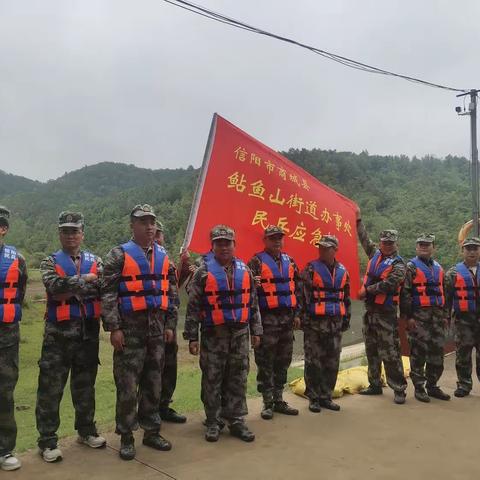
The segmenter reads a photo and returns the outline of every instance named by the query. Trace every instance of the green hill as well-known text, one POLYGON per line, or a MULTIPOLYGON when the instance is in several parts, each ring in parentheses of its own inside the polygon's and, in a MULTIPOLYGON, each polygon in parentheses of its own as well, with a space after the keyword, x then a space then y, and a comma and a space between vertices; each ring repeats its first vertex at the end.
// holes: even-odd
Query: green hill
MULTIPOLYGON (((72 209, 84 211, 87 223, 86 240, 89 248, 103 256, 113 245, 128 238, 128 214, 132 206, 138 203, 150 203, 155 207, 167 230, 167 248, 176 255, 183 239, 198 171, 192 168, 150 170, 124 164, 105 162, 67 173, 60 178, 43 183, 30 180, 0 171, 0 203, 8 206, 14 215, 8 241, 18 246, 32 266, 36 266, 43 256, 57 248, 56 218, 60 210, 72 209)), ((465 158, 449 157, 442 160, 430 157, 422 158, 372 156, 365 152, 359 154, 332 151, 290 149, 285 155, 323 182, 357 202, 361 207, 364 220, 373 237, 383 228, 398 228, 401 235, 401 252, 406 256, 413 256, 415 237, 422 231, 436 233, 438 240, 438 257, 446 266, 455 262, 458 255, 458 247, 455 240, 460 226, 470 218, 471 205, 470 196, 469 162, 465 158)))

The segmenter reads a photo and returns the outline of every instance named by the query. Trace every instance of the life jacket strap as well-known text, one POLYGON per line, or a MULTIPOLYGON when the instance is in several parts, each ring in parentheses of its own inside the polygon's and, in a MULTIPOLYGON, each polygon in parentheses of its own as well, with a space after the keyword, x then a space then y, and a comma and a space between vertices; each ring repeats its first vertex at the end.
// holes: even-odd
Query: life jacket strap
POLYGON ((0 299, 0 304, 19 304, 20 302, 20 300, 16 298, 11 298, 13 299, 0 299))
POLYGON ((290 296, 294 294, 294 292, 288 291, 272 292, 268 292, 260 291, 257 293, 258 297, 277 296, 290 296))
POLYGON ((146 290, 131 292, 130 291, 124 292, 120 292, 118 293, 118 297, 135 297, 156 296, 163 296, 168 294, 168 292, 166 291, 154 289, 148 289, 150 290, 146 290))

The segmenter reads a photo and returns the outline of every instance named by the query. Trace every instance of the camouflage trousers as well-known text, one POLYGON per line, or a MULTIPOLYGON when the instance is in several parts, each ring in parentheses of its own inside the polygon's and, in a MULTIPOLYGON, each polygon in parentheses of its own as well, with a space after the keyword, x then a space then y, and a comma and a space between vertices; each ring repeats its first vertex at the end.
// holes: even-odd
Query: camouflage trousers
POLYGON ((96 435, 96 429, 94 420, 95 408, 95 384, 98 366, 98 354, 99 346, 98 339, 83 340, 75 338, 69 338, 53 333, 45 333, 39 363, 39 371, 36 410, 36 419, 37 429, 39 433, 38 444, 41 449, 54 447, 58 440, 57 431, 60 424, 59 408, 67 380, 70 372, 70 383, 71 397, 75 412, 75 428, 81 436, 96 435))
POLYGON ((257 389, 263 395, 264 403, 270 403, 273 401, 282 401, 284 386, 287 380, 287 374, 292 358, 294 337, 292 323, 271 325, 263 324, 263 334, 260 346, 255 351, 255 360, 257 367, 257 389))
POLYGON ((304 341, 305 369, 304 374, 306 389, 305 394, 311 401, 322 400, 331 400, 333 391, 336 383, 340 362, 342 331, 341 333, 342 317, 322 317, 315 320, 320 324, 313 326, 304 325, 304 341))
POLYGON ((19 360, 18 356, 19 348, 18 341, 15 344, 0 348, 0 456, 12 452, 15 447, 17 433, 17 429, 14 412, 15 412, 14 403, 14 392, 18 377, 18 366, 19 360))
POLYGON ((365 342, 366 353, 368 362, 368 376, 369 382, 372 387, 381 387, 382 383, 381 378, 381 366, 383 362, 385 368, 387 383, 394 391, 404 391, 407 387, 407 383, 405 379, 401 357, 397 317, 396 312, 365 312, 363 331, 365 342))
POLYGON ((177 379, 177 363, 178 345, 175 338, 174 342, 165 344, 165 352, 164 365, 162 375, 162 382, 160 404, 160 409, 166 409, 172 401, 172 398, 176 387, 177 379))
POLYGON ((467 391, 472 390, 472 352, 475 347, 476 363, 476 375, 480 382, 480 321, 476 318, 472 321, 464 320, 458 317, 455 321, 456 360, 457 386, 467 391))
POLYGON ((123 351, 114 351, 113 360, 113 370, 116 387, 116 434, 129 434, 140 426, 143 430, 150 432, 159 432, 161 422, 159 411, 165 348, 164 335, 142 337, 124 332, 125 344, 123 351))
POLYGON ((246 400, 247 379, 249 370, 249 334, 247 328, 240 330, 222 330, 222 336, 217 336, 215 331, 211 332, 202 332, 200 352, 200 365, 202 373, 201 388, 201 398, 203 403, 208 424, 213 424, 222 416, 229 424, 243 422, 243 418, 248 412, 246 400))
POLYGON ((445 329, 443 316, 431 316, 424 321, 414 314, 414 318, 416 321, 416 329, 408 331, 408 337, 410 348, 410 366, 411 368, 410 377, 415 387, 420 388, 431 388, 436 386, 444 370, 444 357, 445 329))

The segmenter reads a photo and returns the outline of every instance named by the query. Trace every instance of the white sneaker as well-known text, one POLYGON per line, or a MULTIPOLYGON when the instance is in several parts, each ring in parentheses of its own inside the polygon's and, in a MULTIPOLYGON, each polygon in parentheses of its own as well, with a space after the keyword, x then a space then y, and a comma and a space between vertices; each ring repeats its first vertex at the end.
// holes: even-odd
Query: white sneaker
POLYGON ((57 462, 62 460, 62 454, 61 450, 57 447, 52 449, 50 448, 45 448, 45 449, 41 451, 42 458, 47 462, 50 463, 57 462))
POLYGON ((78 442, 79 443, 87 445, 92 448, 101 448, 106 446, 106 439, 103 437, 99 435, 93 436, 94 435, 89 435, 85 437, 79 436, 77 440, 78 442))
POLYGON ((19 459, 15 457, 15 455, 9 453, 3 456, 0 456, 0 468, 5 471, 11 471, 19 469, 21 467, 21 463, 19 459))

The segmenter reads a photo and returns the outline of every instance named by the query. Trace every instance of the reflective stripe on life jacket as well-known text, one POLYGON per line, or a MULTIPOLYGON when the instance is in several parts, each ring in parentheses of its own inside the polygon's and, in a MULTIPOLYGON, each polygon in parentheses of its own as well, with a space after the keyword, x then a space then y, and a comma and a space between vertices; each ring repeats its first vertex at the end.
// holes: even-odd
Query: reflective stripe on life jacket
POLYGON ((153 244, 150 262, 148 260, 143 249, 133 241, 120 245, 124 253, 124 263, 121 280, 118 290, 119 308, 122 313, 141 311, 157 308, 167 310, 169 306, 169 283, 168 274, 170 263, 167 255, 165 249, 156 243, 153 244))
POLYGON ((309 305, 309 310, 312 315, 325 316, 342 316, 346 315, 346 310, 344 300, 344 289, 347 279, 347 272, 343 264, 337 263, 334 268, 332 273, 326 264, 317 259, 317 260, 310 262, 313 272, 311 301, 309 305))
POLYGON ((206 326, 214 326, 229 323, 247 323, 250 317, 251 297, 251 286, 250 276, 246 266, 241 260, 233 258, 234 264, 231 285, 224 267, 218 263, 216 259, 212 256, 210 259, 206 259, 205 264, 207 271, 207 276, 204 294, 204 321, 206 326))
POLYGON ((412 282, 412 298, 414 307, 427 307, 436 306, 443 307, 445 303, 444 290, 443 284, 444 278, 444 271, 440 264, 434 260, 431 267, 427 265, 418 256, 410 260, 415 265, 416 269, 415 277, 412 282))
MULTIPOLYGON (((70 298, 60 301, 55 300, 52 295, 47 292, 47 309, 45 315, 46 320, 52 322, 59 322, 82 318, 99 320, 101 312, 101 303, 99 296, 91 297, 83 297, 79 298, 73 295, 70 298)), ((80 264, 78 267, 70 256, 61 249, 52 255, 54 261, 56 273, 61 277, 70 277, 92 273, 97 275, 97 263, 95 255, 85 251, 81 252, 80 257, 80 264)))
POLYGON ((455 313, 467 312, 476 313, 479 294, 479 277, 480 263, 477 267, 475 278, 465 264, 463 262, 456 265, 456 278, 454 287, 453 306, 455 313))
POLYGON ((0 322, 7 323, 14 323, 21 320, 22 312, 20 303, 19 278, 20 280, 19 261, 17 250, 13 246, 3 245, 0 249, 0 322))
MULTIPOLYGON (((393 257, 383 257, 379 249, 377 250, 372 258, 369 260, 364 278, 364 286, 367 287, 381 281, 385 280, 393 269, 393 265, 396 261, 401 260, 401 257, 397 255, 393 257)), ((379 293, 374 295, 367 293, 367 302, 388 306, 397 305, 399 300, 399 294, 401 285, 398 285, 394 293, 392 294, 379 293)))
POLYGON ((294 267, 289 256, 283 253, 280 256, 280 269, 277 262, 271 255, 266 252, 260 252, 255 255, 261 260, 261 286, 256 290, 258 291, 259 305, 261 309, 288 308, 294 308, 297 304, 297 299, 295 294, 294 267))

